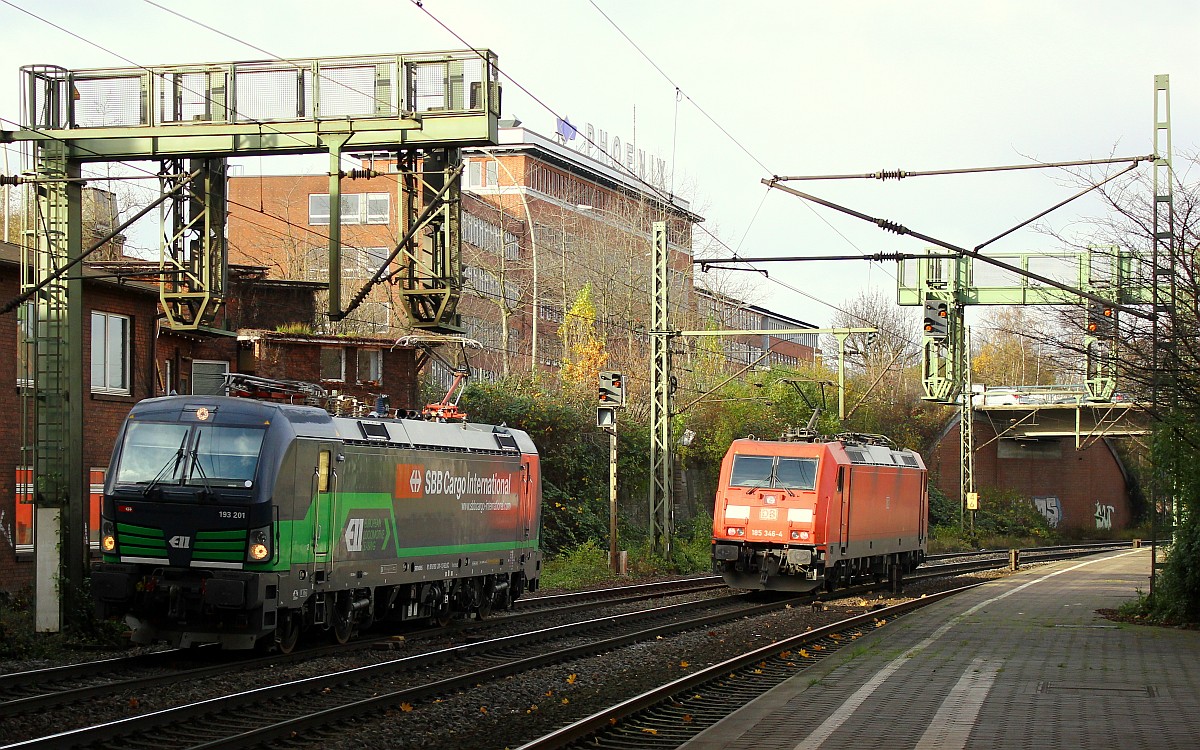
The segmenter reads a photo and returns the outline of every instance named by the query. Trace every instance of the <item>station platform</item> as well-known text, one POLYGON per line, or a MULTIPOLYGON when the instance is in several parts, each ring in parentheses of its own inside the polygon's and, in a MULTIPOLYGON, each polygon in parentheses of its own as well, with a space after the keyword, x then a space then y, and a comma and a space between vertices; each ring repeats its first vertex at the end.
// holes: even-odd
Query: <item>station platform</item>
POLYGON ((1149 588, 1150 550, 1140 549, 1039 566, 996 580, 900 618, 783 683, 701 733, 683 746, 689 750, 743 749, 748 750, 984 749, 1141 748, 1191 750, 1200 746, 1200 631, 1118 624, 1098 615, 1096 609, 1115 608, 1149 588))

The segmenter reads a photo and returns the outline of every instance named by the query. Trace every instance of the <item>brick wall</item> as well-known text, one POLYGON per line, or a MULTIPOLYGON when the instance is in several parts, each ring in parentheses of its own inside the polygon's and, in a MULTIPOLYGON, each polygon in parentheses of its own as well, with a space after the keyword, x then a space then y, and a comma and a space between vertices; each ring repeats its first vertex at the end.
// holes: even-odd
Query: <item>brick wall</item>
MULTIPOLYGON (((1092 531, 1105 524, 1116 530, 1128 528, 1134 521, 1129 491, 1118 459, 1107 443, 1101 441, 1077 452, 1073 438, 1060 438, 1055 446, 1006 440, 1003 445, 995 439, 996 433, 987 421, 977 419, 974 426, 976 445, 983 446, 975 455, 975 476, 977 489, 998 488, 1016 491, 1029 498, 1043 498, 1040 503, 1051 506, 1046 512, 1059 518, 1057 528, 1092 531)), ((927 459, 935 485, 952 499, 960 496, 960 429, 956 422, 927 459)))
POLYGON ((390 408, 415 409, 424 405, 418 403, 419 386, 415 363, 415 350, 407 347, 393 347, 391 340, 329 337, 310 337, 303 339, 297 337, 261 332, 243 332, 243 337, 253 337, 255 375, 266 378, 297 380, 319 384, 327 390, 349 395, 368 403, 373 403, 377 394, 388 394, 390 408), (358 372, 359 349, 380 351, 382 379, 375 381, 369 380, 369 374, 358 372), (321 368, 321 354, 322 348, 342 352, 344 367, 342 378, 323 378, 321 368))
MULTIPOLYGON (((84 281, 84 320, 82 340, 71 347, 72 352, 81 357, 84 381, 83 426, 85 437, 83 442, 84 486, 89 484, 87 473, 91 467, 107 467, 116 435, 125 416, 136 401, 154 395, 153 358, 157 311, 157 291, 140 284, 119 285, 111 282, 84 281), (91 387, 92 311, 109 313, 128 317, 130 326, 129 377, 130 395, 93 394, 91 387)), ((13 312, 0 316, 0 395, 0 414, 9 415, 0 420, 0 590, 17 590, 32 583, 32 553, 16 553, 16 469, 25 463, 20 449, 25 437, 21 428, 22 396, 17 386, 17 313, 13 312)), ((18 267, 13 263, 0 260, 0 300, 7 302, 19 293, 18 267)))
POLYGON ((286 324, 299 323, 311 326, 317 319, 315 291, 321 287, 299 283, 281 283, 257 279, 232 281, 226 305, 226 316, 230 329, 275 329, 286 324))

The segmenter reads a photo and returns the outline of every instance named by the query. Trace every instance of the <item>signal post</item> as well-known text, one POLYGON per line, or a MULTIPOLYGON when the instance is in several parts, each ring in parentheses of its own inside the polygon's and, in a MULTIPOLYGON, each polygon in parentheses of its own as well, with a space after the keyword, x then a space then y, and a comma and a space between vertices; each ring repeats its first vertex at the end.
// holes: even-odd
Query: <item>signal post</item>
POLYGON ((614 371, 601 371, 598 375, 598 392, 597 425, 609 433, 610 441, 609 476, 609 508, 610 534, 609 557, 610 569, 615 573, 622 573, 617 546, 617 445, 616 418, 617 410, 625 405, 625 396, 622 373, 614 371))

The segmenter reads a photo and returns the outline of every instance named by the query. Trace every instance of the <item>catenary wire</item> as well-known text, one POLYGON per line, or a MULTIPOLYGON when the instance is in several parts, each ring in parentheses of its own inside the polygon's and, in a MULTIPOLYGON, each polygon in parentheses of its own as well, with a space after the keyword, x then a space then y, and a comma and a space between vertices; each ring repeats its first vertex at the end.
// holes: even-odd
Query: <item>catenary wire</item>
MULTIPOLYGON (((79 40, 97 47, 103 51, 138 67, 145 68, 119 54, 96 43, 86 39, 63 27, 28 11, 6 0, 0 0, 11 7, 27 14, 79 40)), ((279 56, 275 55, 264 49, 239 38, 233 36, 213 27, 191 18, 185 15, 164 7, 149 0, 144 1, 153 6, 196 24, 214 33, 216 33, 243 44, 256 50, 280 60, 283 61, 279 56)), ((329 237, 307 227, 302 227, 290 221, 256 208, 234 202, 235 204, 252 211, 260 213, 276 220, 282 220, 286 225, 314 234, 327 240, 329 237)), ((836 306, 819 299, 814 296, 797 289, 776 279, 771 280, 789 290, 807 297, 819 303, 828 305, 830 307, 846 314, 851 314, 846 311, 838 309, 836 306)), ((516 85, 537 101, 542 106, 553 114, 554 110, 547 105, 539 98, 521 84, 514 80, 514 84, 516 85)), ((634 179, 639 181, 653 192, 670 201, 669 196, 664 196, 658 191, 656 187, 642 180, 630 170, 626 169, 634 179)), ((724 247, 729 248, 720 238, 710 232, 708 232, 706 228, 702 227, 700 229, 710 236, 716 242, 724 247)), ((737 145, 745 150, 726 130, 713 120, 713 123, 737 145)), ((711 121, 712 118, 688 96, 688 100, 711 121)), ((461 41, 465 44, 465 41, 458 35, 434 17, 434 19, 448 31, 453 34, 461 41)), ((677 93, 677 98, 680 96, 687 96, 687 94, 680 89, 677 93)), ((665 73, 651 60, 650 62, 666 77, 665 73)), ((346 246, 351 248, 360 249, 353 245, 347 244, 346 246)), ((628 39, 628 36, 622 30, 620 33, 628 39)), ((394 181, 398 181, 390 175, 385 175, 394 181)), ((635 43, 634 47, 641 51, 635 43)), ((745 152, 753 158, 749 151, 745 152)), ((613 22, 605 16, 607 20, 611 23, 613 22)), ((765 167, 759 160, 759 165, 765 167)), ((623 164, 618 166, 624 167, 623 164)), ((261 227, 262 225, 254 224, 261 227)), ((279 236, 284 237, 281 233, 279 236)), ((648 55, 646 60, 649 60, 648 55)), ((513 80, 511 76, 508 77, 513 80)), ((641 53, 645 56, 644 52, 641 53)), ((615 28, 617 26, 613 24, 615 28)), ((632 43, 632 40, 628 40, 632 43)))

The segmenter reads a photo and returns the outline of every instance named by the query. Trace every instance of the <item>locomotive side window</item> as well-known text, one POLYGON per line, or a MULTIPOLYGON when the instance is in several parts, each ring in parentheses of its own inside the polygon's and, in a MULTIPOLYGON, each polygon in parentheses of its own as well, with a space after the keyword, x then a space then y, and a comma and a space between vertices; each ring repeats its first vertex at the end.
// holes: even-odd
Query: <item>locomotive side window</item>
POLYGON ((775 486, 783 488, 810 490, 815 489, 817 458, 791 458, 779 457, 776 471, 776 481, 775 486))
POLYGON ((322 449, 319 453, 318 480, 318 492, 329 492, 329 483, 331 460, 331 451, 322 449))
POLYGON ((730 487, 764 487, 769 485, 772 475, 774 458, 767 456, 754 456, 740 455, 735 457, 729 482, 730 487))

